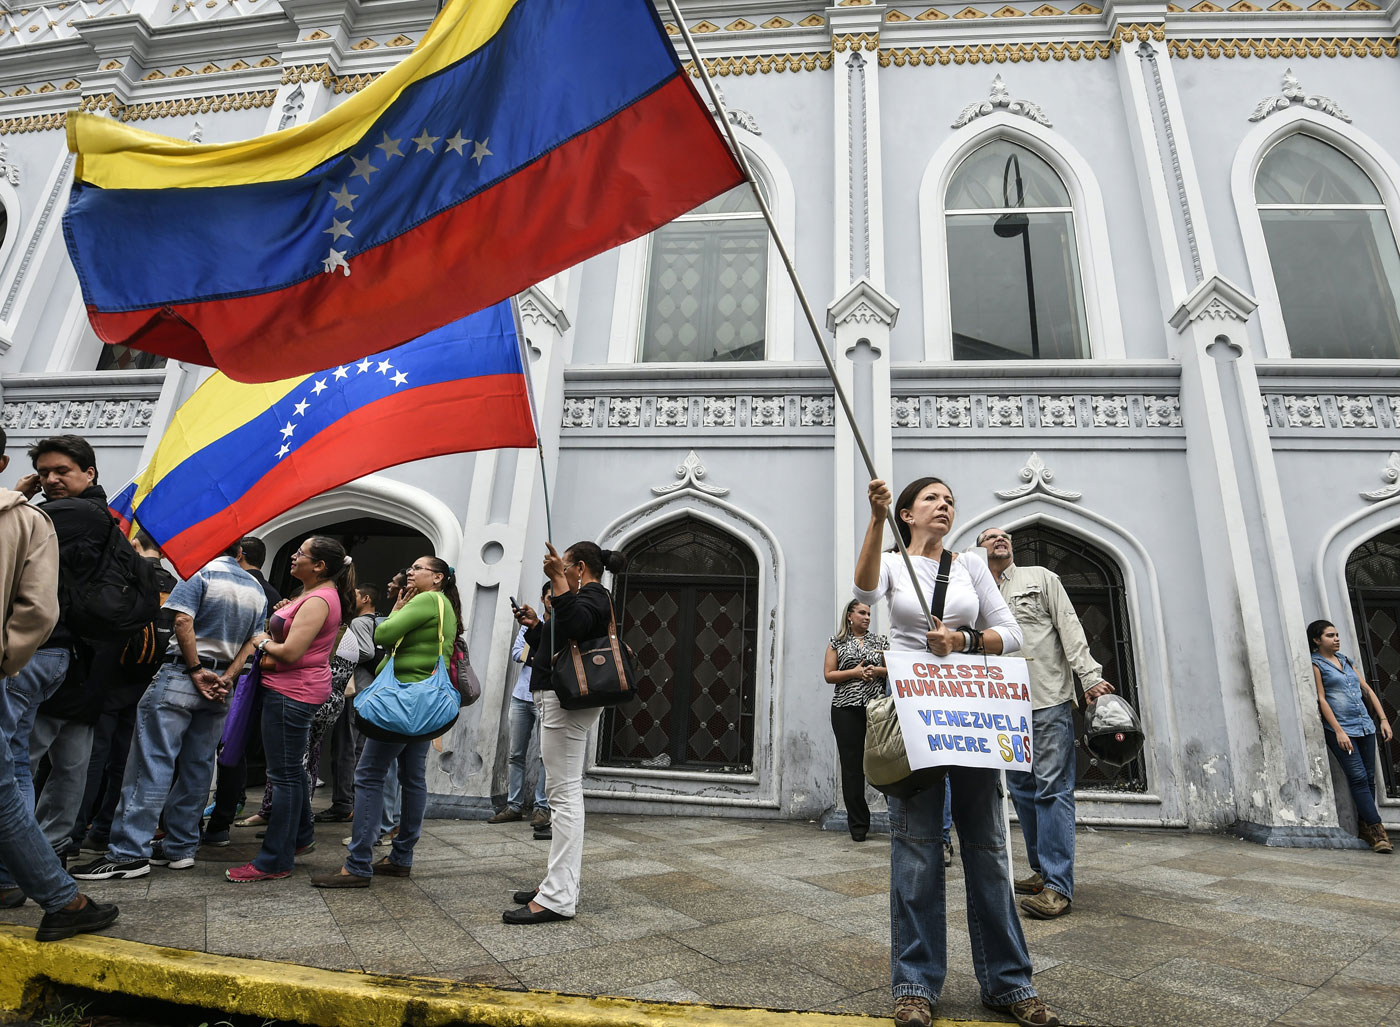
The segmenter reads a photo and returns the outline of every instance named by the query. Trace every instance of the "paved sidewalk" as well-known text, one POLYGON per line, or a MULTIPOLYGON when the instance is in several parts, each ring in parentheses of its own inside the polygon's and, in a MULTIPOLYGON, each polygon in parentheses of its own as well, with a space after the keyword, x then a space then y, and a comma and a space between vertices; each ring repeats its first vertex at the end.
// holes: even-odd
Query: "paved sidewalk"
MULTIPOLYGON (((862 845, 807 823, 590 815, 581 909, 572 923, 512 928, 499 921, 511 891, 538 883, 548 848, 523 824, 429 821, 410 880, 379 879, 370 890, 324 891, 310 888, 305 874, 337 866, 346 825, 319 825, 320 845, 290 880, 258 885, 230 885, 221 871, 255 852, 252 829, 236 831, 234 847, 203 851, 191 870, 154 869, 147 879, 87 885, 90 893, 123 906, 112 935, 146 943, 331 968, 449 978, 504 987, 724 1004, 888 1014, 888 839, 878 834, 862 845)), ((1228 838, 1171 832, 1080 830, 1077 896, 1073 914, 1052 922, 1026 921, 1039 990, 1068 1023, 1127 1025, 1400 1027, 1400 859, 1359 851, 1269 849, 1228 838)), ((959 866, 950 881, 950 976, 937 1014, 954 1019, 997 1019, 980 1007, 966 933, 959 866)), ((39 912, 30 904, 5 916, 8 922, 36 925, 39 912)))

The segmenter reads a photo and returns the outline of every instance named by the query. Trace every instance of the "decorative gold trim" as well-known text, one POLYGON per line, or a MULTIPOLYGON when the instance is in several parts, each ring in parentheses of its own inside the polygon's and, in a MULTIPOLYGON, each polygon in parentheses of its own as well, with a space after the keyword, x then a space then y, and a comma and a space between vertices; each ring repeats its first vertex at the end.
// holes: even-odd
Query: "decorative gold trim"
POLYGON ((116 119, 125 122, 197 114, 203 114, 272 107, 275 101, 276 89, 206 96, 199 96, 127 105, 122 103, 111 93, 99 94, 83 97, 78 106, 79 111, 108 112, 116 119))
POLYGON ((1317 39, 1300 38, 1288 39, 1258 39, 1170 40, 1167 45, 1170 56, 1178 58, 1260 57, 1278 58, 1325 57, 1395 57, 1400 51, 1400 37, 1379 38, 1317 39))
POLYGON ((1134 24, 1120 25, 1113 36, 1116 50, 1125 42, 1163 41, 1165 37, 1165 26, 1159 22, 1152 24, 1134 24))
POLYGON ((866 34, 844 35, 835 37, 833 41, 833 51, 838 52, 853 51, 862 49, 872 52, 879 50, 879 33, 864 33, 866 34))
POLYGON ((1047 61, 1108 59, 1115 50, 1115 43, 1107 41, 1074 41, 1070 42, 1050 42, 972 45, 891 49, 881 50, 879 60, 881 67, 914 65, 1000 63, 1047 61))
POLYGON ((724 27, 726 31, 748 31, 756 29, 757 25, 742 18, 739 18, 724 27))
POLYGON ((765 29, 774 29, 791 27, 793 23, 779 16, 774 16, 760 26, 765 29))
MULTIPOLYGON (((728 76, 751 75, 756 73, 789 72, 829 70, 833 62, 832 52, 813 53, 777 54, 737 57, 725 57, 705 60, 706 71, 713 76, 728 76)), ((685 62, 685 68, 690 77, 698 77, 693 62, 685 62)))
POLYGON ((47 114, 16 118, 0 119, 0 135, 11 134, 20 134, 51 130, 63 130, 66 126, 66 112, 60 112, 47 114))
POLYGON ((918 21, 938 21, 945 20, 949 18, 947 14, 935 8, 931 8, 914 17, 918 21))
POLYGON ((895 9, 892 9, 886 13, 884 20, 890 23, 902 23, 912 20, 909 16, 895 9))
POLYGON ((808 16, 797 23, 799 27, 821 27, 826 24, 825 19, 820 15, 815 13, 808 16))

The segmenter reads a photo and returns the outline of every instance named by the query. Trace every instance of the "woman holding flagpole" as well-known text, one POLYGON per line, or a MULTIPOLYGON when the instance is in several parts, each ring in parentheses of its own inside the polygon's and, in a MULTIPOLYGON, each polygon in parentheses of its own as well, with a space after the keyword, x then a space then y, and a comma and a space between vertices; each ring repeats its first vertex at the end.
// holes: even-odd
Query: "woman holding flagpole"
POLYGON ((309 783, 303 762, 316 709, 332 694, 330 655, 341 621, 354 614, 354 565, 341 543, 322 535, 305 539, 291 560, 291 573, 303 586, 300 595, 269 618, 268 631, 254 637, 264 653, 262 731, 269 779, 273 787, 271 814, 261 850, 253 862, 226 870, 228 880, 241 884, 289 877, 295 856, 310 850, 314 842, 309 783))
MULTIPOLYGON (((1060 1021, 1037 995, 1031 983, 1031 961, 1015 907, 997 770, 950 766, 953 819, 960 835, 967 896, 967 915, 974 966, 985 1007, 1009 1014, 1026 1027, 1056 1027, 1060 1021)), ((867 487, 871 516, 855 569, 855 597, 866 605, 888 600, 891 650, 929 652, 941 657, 953 652, 1009 653, 1021 647, 1021 633, 984 562, 955 554, 943 573, 948 574, 942 619, 926 617, 903 559, 895 552, 881 553, 884 527, 892 501, 891 489, 878 478, 867 487)), ((891 836, 891 960, 895 1023, 903 1027, 928 1027, 947 974, 946 904, 942 838, 944 787, 931 787, 906 799, 889 797, 891 836)), ((940 478, 923 477, 906 486, 894 507, 898 528, 925 594, 936 594, 945 538, 954 520, 954 496, 940 478)))

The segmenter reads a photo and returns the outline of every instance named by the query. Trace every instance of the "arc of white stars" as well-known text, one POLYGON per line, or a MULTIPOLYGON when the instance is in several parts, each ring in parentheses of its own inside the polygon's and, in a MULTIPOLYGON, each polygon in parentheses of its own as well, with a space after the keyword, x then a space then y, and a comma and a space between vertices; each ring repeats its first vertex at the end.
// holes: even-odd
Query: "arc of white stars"
POLYGON ((486 147, 489 142, 489 136, 488 139, 474 142, 474 151, 471 157, 477 161, 479 167, 485 157, 493 155, 491 151, 486 147))
POLYGON ((399 145, 402 139, 391 139, 386 130, 383 134, 383 141, 375 146, 383 151, 386 157, 386 162, 394 156, 404 156, 403 152, 399 149, 399 145))
POLYGON ((425 152, 433 153, 436 142, 442 137, 430 136, 426 128, 424 128, 420 136, 416 137, 411 140, 417 147, 416 152, 425 152))

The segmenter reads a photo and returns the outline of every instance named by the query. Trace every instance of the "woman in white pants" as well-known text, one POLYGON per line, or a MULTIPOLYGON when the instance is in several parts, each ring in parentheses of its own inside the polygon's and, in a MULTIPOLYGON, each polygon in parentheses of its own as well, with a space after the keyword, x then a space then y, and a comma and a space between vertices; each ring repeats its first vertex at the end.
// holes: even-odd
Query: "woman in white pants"
POLYGON ((577 905, 583 848, 584 816, 582 781, 588 733, 600 716, 601 709, 564 710, 550 686, 555 654, 567 649, 569 643, 606 635, 611 619, 611 596, 600 582, 604 569, 619 574, 627 564, 623 554, 601 549, 593 542, 578 542, 568 548, 562 558, 550 544, 542 567, 551 584, 553 617, 544 625, 529 605, 517 611, 517 619, 526 628, 525 641, 531 651, 531 691, 540 694, 540 745, 553 830, 546 876, 537 889, 513 893, 519 908, 503 911, 502 920, 509 924, 535 924, 573 919, 577 905))

